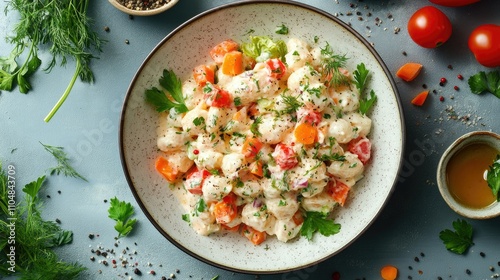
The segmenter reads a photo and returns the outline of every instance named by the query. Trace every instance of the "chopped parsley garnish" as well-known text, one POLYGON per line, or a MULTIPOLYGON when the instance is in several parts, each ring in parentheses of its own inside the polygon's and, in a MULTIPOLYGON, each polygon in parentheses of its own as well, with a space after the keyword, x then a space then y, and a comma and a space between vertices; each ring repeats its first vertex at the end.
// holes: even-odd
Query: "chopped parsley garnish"
POLYGON ((206 203, 203 198, 200 198, 197 202, 194 209, 196 210, 195 215, 198 216, 198 214, 204 212, 207 206, 206 203))
POLYGON ((300 231, 301 236, 305 236, 308 240, 312 240, 314 232, 318 232, 325 236, 329 236, 340 232, 341 226, 340 224, 334 222, 334 220, 328 218, 327 214, 319 212, 308 211, 305 215, 305 218, 300 231))
POLYGON ((465 253, 470 246, 474 244, 472 241, 473 228, 467 221, 458 219, 452 223, 453 227, 455 231, 449 230, 451 229, 446 229, 440 232, 439 236, 445 245, 448 250, 457 254, 461 254, 465 253))
POLYGON ((234 100, 234 105, 237 106, 237 107, 242 105, 241 98, 239 97, 235 97, 234 100))
POLYGON ((202 117, 197 117, 193 120, 193 124, 196 126, 199 126, 205 123, 205 119, 202 117))
POLYGON ((496 70, 495 71, 491 71, 487 73, 482 71, 474 75, 469 78, 468 83, 472 93, 477 94, 481 94, 484 92, 489 92, 494 95, 498 98, 500 98, 500 71, 496 70))
POLYGON ((491 166, 489 166, 489 169, 487 173, 487 182, 489 187, 491 188, 493 193, 497 200, 498 201, 500 202, 500 155, 497 155, 495 160, 491 166))
POLYGON ((286 35, 290 32, 289 31, 288 27, 283 24, 279 26, 278 25, 275 31, 276 34, 286 35))
POLYGON ((189 111, 184 102, 184 98, 182 94, 182 82, 176 75, 173 71, 165 70, 163 72, 163 76, 158 80, 162 88, 161 90, 156 87, 146 90, 145 94, 146 96, 146 101, 154 106, 158 112, 168 111, 171 109, 175 109, 179 113, 183 113, 189 111))
POLYGON ((260 136, 261 134, 258 130, 259 125, 262 123, 262 117, 260 116, 258 116, 251 125, 250 127, 250 131, 256 136, 260 136))

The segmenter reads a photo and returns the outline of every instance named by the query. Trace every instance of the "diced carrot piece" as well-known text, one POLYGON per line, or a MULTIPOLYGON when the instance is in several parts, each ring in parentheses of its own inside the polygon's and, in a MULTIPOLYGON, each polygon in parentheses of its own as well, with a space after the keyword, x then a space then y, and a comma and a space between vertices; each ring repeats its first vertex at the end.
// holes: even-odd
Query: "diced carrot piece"
POLYGON ((225 54, 223 60, 221 70, 223 74, 228 75, 235 76, 244 72, 243 64, 243 57, 242 52, 238 51, 232 51, 225 54))
POLYGON ((197 66, 193 69, 193 77, 196 83, 200 86, 205 86, 207 82, 212 83, 213 85, 215 78, 215 74, 214 67, 211 67, 207 65, 202 64, 197 66))
POLYGON ((398 270, 397 268, 391 265, 385 265, 381 270, 381 276, 383 280, 394 280, 397 278, 398 270))
POLYGON ((214 207, 213 213, 216 219, 217 223, 222 224, 226 224, 230 222, 235 219, 238 214, 238 212, 236 202, 236 195, 232 193, 229 193, 229 194, 225 196, 222 200, 222 201, 217 202, 214 207))
POLYGON ((297 141, 298 142, 306 145, 313 144, 315 141, 317 137, 317 130, 314 126, 309 123, 303 122, 305 123, 301 123, 295 128, 294 133, 294 135, 297 141))
POLYGON ((258 138, 254 137, 247 137, 242 147, 242 153, 248 161, 253 161, 259 152, 263 145, 263 144, 258 138))
POLYGON ((261 161, 258 160, 253 162, 249 165, 250 174, 251 173, 257 176, 262 177, 263 175, 263 166, 261 161))
POLYGON ((242 227, 242 234, 250 240, 254 245, 258 245, 262 243, 266 240, 267 236, 266 232, 261 232, 249 226, 244 224, 242 227))
POLYGON ((218 44, 211 49, 210 54, 211 58, 218 64, 222 64, 224 59, 225 54, 232 51, 238 50, 239 44, 232 40, 226 40, 218 44))
POLYGON ((302 224, 304 221, 304 217, 301 211, 299 209, 294 215, 292 218, 293 221, 297 226, 302 224))
POLYGON ((348 195, 350 188, 345 184, 337 180, 333 180, 328 183, 326 191, 332 198, 342 206, 344 205, 348 195))
POLYGON ((396 73, 396 76, 404 80, 405 81, 409 82, 415 79, 419 74, 423 66, 421 64, 413 62, 408 62, 401 66, 396 73))
POLYGON ((173 167, 171 165, 165 157, 160 157, 156 160, 155 164, 155 167, 158 172, 168 181, 172 183, 176 181, 178 175, 178 171, 173 167))
POLYGON ((429 91, 427 90, 421 92, 411 100, 411 102, 412 104, 418 106, 422 106, 424 103, 428 95, 429 91))

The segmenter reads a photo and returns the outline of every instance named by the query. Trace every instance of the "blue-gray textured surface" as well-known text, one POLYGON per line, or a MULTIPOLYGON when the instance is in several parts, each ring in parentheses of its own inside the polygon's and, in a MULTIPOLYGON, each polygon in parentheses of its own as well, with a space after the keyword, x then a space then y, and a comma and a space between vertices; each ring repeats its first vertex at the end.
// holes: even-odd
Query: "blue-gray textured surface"
MULTIPOLYGON (((73 160, 74 166, 89 182, 51 175, 43 192, 46 219, 61 219, 61 227, 74 231, 74 243, 58 250, 60 257, 67 261, 77 261, 88 268, 81 279, 123 279, 132 278, 157 279, 174 273, 177 279, 210 279, 218 275, 220 279, 255 279, 254 275, 239 274, 219 269, 200 262, 169 243, 148 221, 140 211, 125 180, 119 158, 118 137, 121 104, 130 81, 143 60, 159 41, 180 24, 201 12, 233 1, 182 0, 170 10, 154 17, 136 17, 132 20, 105 1, 91 1, 89 13, 101 38, 107 40, 100 58, 91 63, 97 80, 91 85, 77 82, 69 98, 49 124, 42 120, 64 90, 73 73, 73 61, 64 68, 56 67, 49 75, 40 71, 32 78, 33 91, 26 95, 14 92, 0 92, 0 158, 4 165, 16 165, 18 191, 25 184, 46 173, 46 168, 54 165, 54 160, 41 146, 39 142, 64 147, 73 160), (137 227, 131 235, 121 239, 115 248, 113 221, 107 217, 108 201, 115 196, 136 206, 137 227), (127 257, 131 263, 137 263, 143 274, 140 278, 130 269, 90 261, 91 250, 100 247, 117 251, 116 260, 128 246, 127 257), (147 275, 150 270, 156 271, 156 275, 147 275), (92 233, 97 236, 93 239, 87 237, 92 233)), ((467 47, 468 36, 475 26, 485 23, 500 24, 500 1, 485 0, 470 6, 458 8, 441 7, 453 23, 453 35, 447 43, 437 49, 425 49, 418 46, 409 38, 406 27, 407 20, 415 10, 431 3, 426 0, 352 0, 316 0, 303 2, 324 10, 349 23, 374 46, 393 74, 404 62, 415 61, 424 64, 423 71, 415 81, 406 83, 395 77, 405 114, 407 133, 404 160, 399 182, 389 202, 373 225, 348 248, 324 262, 303 270, 276 275, 258 276, 262 279, 331 279, 333 272, 339 272, 342 279, 380 279, 380 268, 389 263, 399 268, 399 279, 491 279, 500 269, 500 250, 498 238, 500 231, 500 218, 482 221, 468 220, 474 228, 474 244, 466 255, 457 255, 447 251, 439 238, 439 232, 460 217, 449 209, 439 194, 435 180, 436 168, 440 155, 451 142, 463 133, 476 130, 489 130, 500 132, 499 112, 500 100, 489 94, 478 96, 469 91, 466 79, 477 72, 488 70, 477 63, 467 47), (425 86, 432 91, 424 107, 412 106, 409 101, 425 86), (446 77, 448 81, 444 87, 439 85, 440 77, 446 77), (466 78, 459 81, 457 74, 466 78)), ((12 47, 4 40, 19 17, 12 12, 0 17, 0 56, 6 56, 12 47)), ((46 51, 41 51, 42 60, 48 58, 46 51)), ((6 3, 1 1, 0 8, 3 12, 6 3)))

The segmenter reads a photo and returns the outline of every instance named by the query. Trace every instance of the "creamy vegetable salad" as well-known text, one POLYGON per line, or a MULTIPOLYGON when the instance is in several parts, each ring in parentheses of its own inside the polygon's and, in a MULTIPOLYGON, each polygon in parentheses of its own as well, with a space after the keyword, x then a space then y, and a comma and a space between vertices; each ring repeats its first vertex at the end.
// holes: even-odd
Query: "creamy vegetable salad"
MULTIPOLYGON (((352 71, 345 68, 346 57, 335 53, 329 44, 310 44, 304 40, 292 38, 287 41, 276 40, 263 36, 255 36, 245 43, 238 43, 232 40, 223 41, 210 51, 211 62, 194 67, 192 76, 182 82, 172 71, 165 70, 160 81, 163 89, 154 88, 146 92, 146 99, 160 111, 157 146, 165 154, 156 161, 156 168, 170 184, 187 212, 182 218, 201 236, 223 231, 236 231, 247 237, 253 244, 260 244, 269 236, 274 236, 284 243, 302 234, 310 239, 311 230, 302 227, 311 227, 311 217, 327 220, 330 212, 336 207, 344 207, 351 188, 363 177, 365 165, 369 164, 371 149, 369 136, 373 121, 365 114, 377 98, 372 90, 371 97, 362 98, 369 72, 362 63, 352 71)), ((341 226, 329 220, 331 228, 321 233, 328 235, 338 232, 341 226)))

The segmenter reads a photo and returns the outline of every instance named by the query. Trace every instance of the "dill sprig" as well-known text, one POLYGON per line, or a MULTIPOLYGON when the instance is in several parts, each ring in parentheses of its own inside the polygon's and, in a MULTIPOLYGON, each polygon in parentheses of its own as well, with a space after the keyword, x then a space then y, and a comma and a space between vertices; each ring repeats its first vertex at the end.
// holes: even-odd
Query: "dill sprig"
POLYGON ((48 123, 66 99, 78 77, 84 82, 93 82, 94 76, 90 66, 91 60, 96 57, 92 52, 101 52, 101 45, 105 42, 98 37, 96 32, 91 29, 92 21, 87 15, 89 0, 50 1, 46 0, 37 1, 13 0, 8 2, 5 12, 15 11, 19 13, 19 20, 14 27, 13 34, 7 41, 15 46, 8 57, 0 58, 0 89, 11 91, 16 83, 20 92, 27 93, 31 88, 28 78, 40 67, 41 61, 38 56, 38 48, 43 47, 48 49, 52 57, 44 71, 49 72, 58 64, 64 67, 69 59, 73 59, 76 63, 75 71, 66 89, 54 107, 44 119, 48 123), (25 61, 18 66, 18 62, 27 50, 25 61))
POLYGON ((304 106, 304 104, 297 99, 299 98, 294 97, 294 96, 282 94, 281 96, 286 106, 283 110, 280 111, 280 113, 291 114, 295 113, 300 107, 304 106))
POLYGON ((56 175, 62 174, 66 176, 77 178, 87 181, 87 179, 81 175, 70 165, 68 155, 64 152, 64 148, 55 146, 47 145, 40 142, 40 143, 45 149, 47 151, 52 154, 57 161, 58 165, 49 169, 49 174, 58 174, 56 175))
POLYGON ((321 54, 322 74, 329 79, 328 84, 335 87, 343 85, 350 85, 351 81, 348 77, 340 72, 340 68, 345 67, 346 62, 348 59, 345 55, 341 55, 335 54, 330 45, 326 43, 325 47, 321 49, 321 54))
MULTIPOLYGON (((15 209, 9 209, 8 213, 4 209, 0 216, 0 275, 5 275, 20 276, 20 279, 74 279, 86 268, 77 263, 70 263, 60 260, 53 249, 72 242, 72 232, 61 229, 56 222, 43 220, 41 212, 42 210, 42 203, 38 195, 45 182, 45 175, 26 185, 22 190, 24 193, 24 200, 16 205, 15 209), (11 224, 15 222, 15 251, 16 259, 15 266, 8 262, 12 244, 7 240, 11 234, 11 224)), ((2 193, 0 195, 1 204, 5 206, 8 202, 8 187, 8 179, 0 164, 0 184, 2 193)))

